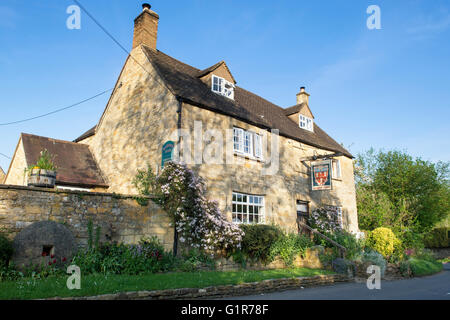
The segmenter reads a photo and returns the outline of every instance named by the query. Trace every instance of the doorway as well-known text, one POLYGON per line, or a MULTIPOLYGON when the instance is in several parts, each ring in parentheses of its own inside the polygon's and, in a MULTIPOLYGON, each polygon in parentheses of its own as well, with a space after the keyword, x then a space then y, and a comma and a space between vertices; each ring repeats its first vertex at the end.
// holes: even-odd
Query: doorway
POLYGON ((297 220, 298 230, 299 234, 302 234, 307 236, 311 236, 311 232, 301 224, 305 224, 308 225, 309 217, 309 202, 300 200, 297 200, 296 204, 297 216, 297 220))

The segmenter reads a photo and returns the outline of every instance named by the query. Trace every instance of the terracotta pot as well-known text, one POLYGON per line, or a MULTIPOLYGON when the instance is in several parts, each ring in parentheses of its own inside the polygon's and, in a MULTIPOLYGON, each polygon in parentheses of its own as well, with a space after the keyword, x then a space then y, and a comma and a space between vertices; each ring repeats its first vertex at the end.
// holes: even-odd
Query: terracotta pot
POLYGON ((56 179, 56 171, 47 170, 43 169, 33 169, 29 171, 28 180, 28 186, 40 187, 45 188, 53 188, 55 187, 56 179))

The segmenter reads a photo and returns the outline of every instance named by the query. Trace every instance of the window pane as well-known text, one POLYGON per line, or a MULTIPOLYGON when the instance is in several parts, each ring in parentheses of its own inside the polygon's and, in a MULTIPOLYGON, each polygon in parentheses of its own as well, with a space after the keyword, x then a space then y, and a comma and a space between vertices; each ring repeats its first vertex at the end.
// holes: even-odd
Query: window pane
POLYGON ((252 214, 253 214, 253 207, 251 204, 249 207, 249 213, 252 214))
POLYGON ((235 212, 242 213, 242 205, 240 204, 238 205, 237 206, 237 211, 235 212))
POLYGON ((247 213, 247 207, 245 204, 243 207, 243 213, 247 213))
POLYGON ((236 204, 232 204, 232 212, 236 212, 236 204))
POLYGON ((242 201, 246 203, 247 203, 247 195, 243 195, 243 200, 242 201))
POLYGON ((232 201, 236 201, 236 193, 233 193, 232 196, 232 201))

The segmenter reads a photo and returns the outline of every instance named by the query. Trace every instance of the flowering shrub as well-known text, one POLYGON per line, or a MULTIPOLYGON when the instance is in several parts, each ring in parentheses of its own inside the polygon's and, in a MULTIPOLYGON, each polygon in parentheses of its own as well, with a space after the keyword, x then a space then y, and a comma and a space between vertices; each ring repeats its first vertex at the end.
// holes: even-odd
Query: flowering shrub
POLYGON ((327 234, 333 233, 337 231, 341 231, 342 228, 338 220, 338 212, 336 207, 326 207, 321 207, 314 210, 313 211, 309 218, 309 222, 310 226, 318 230, 319 232, 327 234))
POLYGON ((135 186, 143 193, 152 191, 157 198, 157 201, 172 218, 179 236, 179 241, 188 246, 211 252, 218 250, 239 248, 243 233, 238 226, 228 221, 221 211, 218 208, 217 202, 206 199, 206 186, 204 180, 198 176, 190 169, 185 165, 171 162, 166 164, 160 176, 156 177, 152 176, 150 167, 143 176, 142 172, 138 172, 139 179, 134 179, 135 186))
POLYGON ((393 256, 394 252, 400 248, 401 244, 400 240, 396 237, 392 230, 388 228, 381 227, 375 229, 371 232, 369 234, 366 241, 366 245, 381 254, 386 258, 393 256))

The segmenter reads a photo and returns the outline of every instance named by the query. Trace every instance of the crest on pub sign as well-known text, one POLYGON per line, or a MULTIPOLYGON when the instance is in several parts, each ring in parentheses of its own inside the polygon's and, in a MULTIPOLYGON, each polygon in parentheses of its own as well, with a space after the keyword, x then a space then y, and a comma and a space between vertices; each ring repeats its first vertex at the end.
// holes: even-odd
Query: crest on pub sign
POLYGON ((332 181, 331 168, 331 160, 327 160, 323 161, 317 162, 312 163, 311 168, 312 186, 312 190, 330 190, 332 186, 331 181, 332 181))

